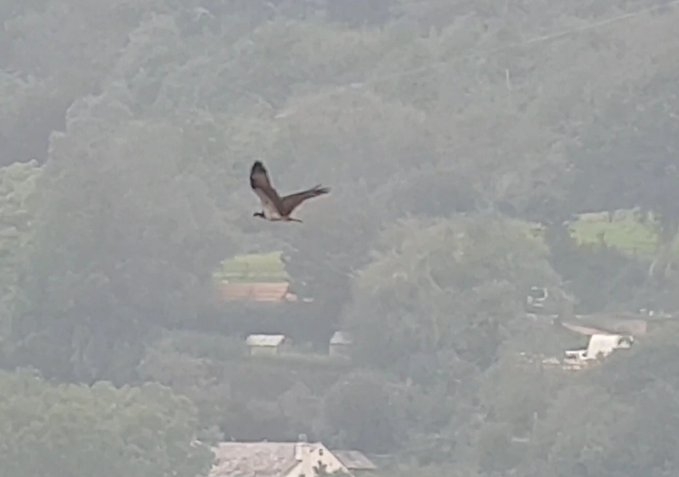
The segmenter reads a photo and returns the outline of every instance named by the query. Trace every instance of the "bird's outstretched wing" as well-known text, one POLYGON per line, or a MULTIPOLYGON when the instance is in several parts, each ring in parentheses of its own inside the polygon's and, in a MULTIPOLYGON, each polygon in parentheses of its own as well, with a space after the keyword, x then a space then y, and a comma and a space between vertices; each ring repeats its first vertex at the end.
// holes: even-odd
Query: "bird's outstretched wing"
POLYGON ((285 196, 281 199, 282 204, 281 209, 282 215, 287 216, 299 205, 306 200, 312 198, 329 193, 330 189, 327 187, 322 187, 320 184, 310 189, 285 196))
POLYGON ((258 196, 262 202, 263 206, 274 207, 279 214, 282 206, 282 201, 277 192, 273 187, 269 179, 267 170, 263 165, 261 161, 255 161, 251 169, 250 176, 250 184, 252 189, 258 196))
POLYGON ((258 188, 267 189, 271 189, 272 187, 271 183, 268 176, 268 172, 261 161, 255 161, 252 166, 250 174, 250 184, 253 189, 258 188))

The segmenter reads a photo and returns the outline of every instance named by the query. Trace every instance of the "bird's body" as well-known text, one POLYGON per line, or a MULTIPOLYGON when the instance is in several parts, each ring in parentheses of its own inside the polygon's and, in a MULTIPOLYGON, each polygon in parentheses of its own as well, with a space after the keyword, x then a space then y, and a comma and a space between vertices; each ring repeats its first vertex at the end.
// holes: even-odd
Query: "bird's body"
POLYGON ((329 193, 329 188, 318 185, 310 189, 295 193, 282 197, 281 198, 270 182, 267 171, 261 161, 255 161, 251 169, 250 178, 250 183, 251 187, 260 200, 262 205, 262 211, 254 213, 253 215, 271 221, 288 221, 301 222, 301 220, 291 217, 291 213, 303 202, 308 199, 329 193))

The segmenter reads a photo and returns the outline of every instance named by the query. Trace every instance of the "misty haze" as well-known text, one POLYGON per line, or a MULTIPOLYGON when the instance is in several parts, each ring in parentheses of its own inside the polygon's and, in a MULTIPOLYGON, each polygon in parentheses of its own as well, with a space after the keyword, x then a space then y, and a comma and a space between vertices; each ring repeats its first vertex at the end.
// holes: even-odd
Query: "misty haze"
POLYGON ((679 471, 679 0, 0 0, 0 477, 677 477, 679 471))

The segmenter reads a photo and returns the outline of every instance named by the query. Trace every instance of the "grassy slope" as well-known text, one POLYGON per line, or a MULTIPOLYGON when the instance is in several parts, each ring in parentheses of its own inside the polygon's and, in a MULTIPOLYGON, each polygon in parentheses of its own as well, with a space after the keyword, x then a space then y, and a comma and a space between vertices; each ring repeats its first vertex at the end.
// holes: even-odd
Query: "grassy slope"
POLYGON ((272 253, 260 254, 241 255, 222 262, 221 267, 215 274, 215 278, 219 280, 227 280, 231 282, 277 282, 288 281, 289 277, 285 270, 284 265, 280 257, 282 252, 270 252, 272 253))
MULTIPOLYGON (((630 213, 617 218, 611 222, 603 218, 595 220, 579 220, 570 226, 576 240, 580 243, 599 243, 602 237, 606 244, 629 254, 645 258, 653 256, 655 252, 657 235, 651 224, 642 224, 630 213)), ((679 254, 679 244, 675 244, 675 253, 679 254)))

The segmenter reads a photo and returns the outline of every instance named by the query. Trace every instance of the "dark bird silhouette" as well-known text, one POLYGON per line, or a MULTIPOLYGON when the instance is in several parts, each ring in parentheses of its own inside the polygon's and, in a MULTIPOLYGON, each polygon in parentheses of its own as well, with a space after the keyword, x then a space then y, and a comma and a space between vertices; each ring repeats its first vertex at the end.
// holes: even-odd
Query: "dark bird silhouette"
POLYGON ((251 169, 250 176, 250 183, 251 187, 255 193, 260 199, 263 211, 254 213, 253 216, 263 218, 270 221, 287 221, 302 222, 301 220, 291 217, 290 214, 303 202, 308 199, 329 193, 330 189, 319 185, 309 189, 282 197, 280 197, 276 190, 272 185, 269 178, 268 173, 261 161, 255 161, 251 169))

